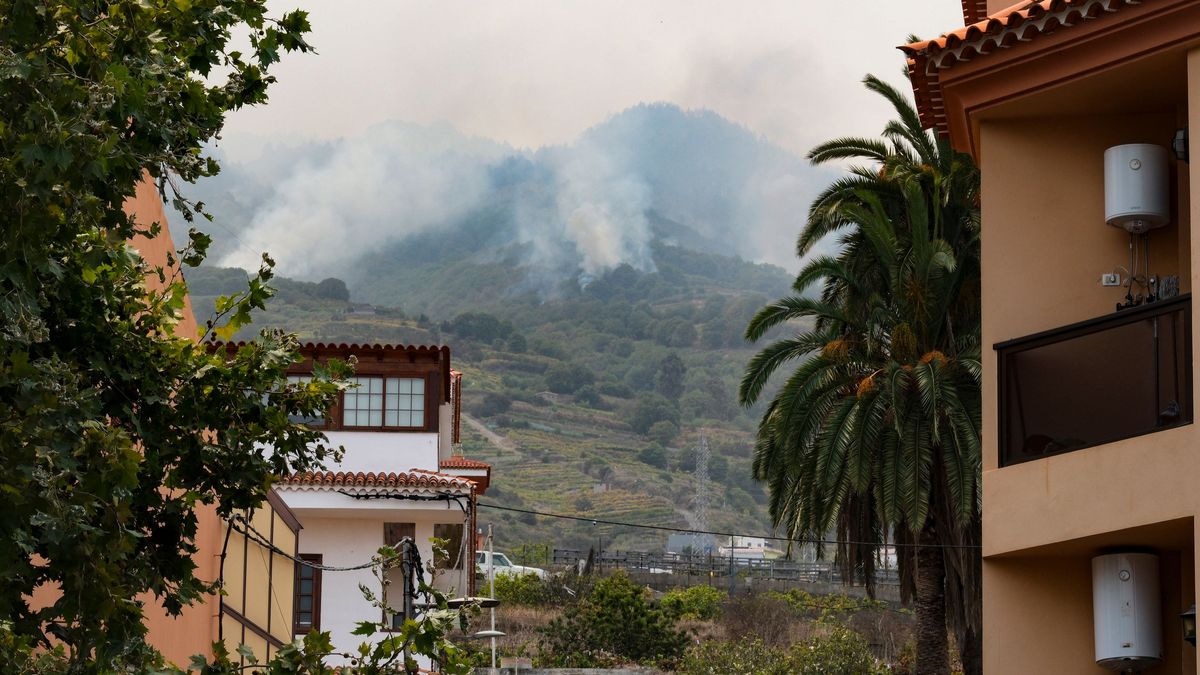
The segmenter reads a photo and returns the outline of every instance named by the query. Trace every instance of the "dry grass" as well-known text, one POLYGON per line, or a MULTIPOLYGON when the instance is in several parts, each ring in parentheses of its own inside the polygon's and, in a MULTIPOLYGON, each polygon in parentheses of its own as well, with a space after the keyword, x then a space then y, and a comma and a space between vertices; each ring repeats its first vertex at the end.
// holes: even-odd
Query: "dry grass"
MULTIPOLYGON (((696 643, 712 641, 744 641, 759 640, 767 646, 786 648, 795 643, 802 642, 827 629, 815 616, 799 613, 782 600, 767 594, 738 595, 726 602, 722 616, 715 621, 683 620, 677 625, 689 634, 696 643)), ((911 658, 914 618, 911 614, 884 607, 859 610, 845 617, 845 623, 865 638, 875 655, 886 663, 901 664, 911 658)), ((496 628, 506 634, 498 640, 498 653, 504 656, 536 656, 541 635, 540 630, 564 612, 562 607, 507 605, 496 609, 496 628)), ((471 632, 488 628, 489 616, 486 610, 472 620, 471 632)), ((469 646, 476 650, 487 651, 487 641, 469 641, 469 646)))

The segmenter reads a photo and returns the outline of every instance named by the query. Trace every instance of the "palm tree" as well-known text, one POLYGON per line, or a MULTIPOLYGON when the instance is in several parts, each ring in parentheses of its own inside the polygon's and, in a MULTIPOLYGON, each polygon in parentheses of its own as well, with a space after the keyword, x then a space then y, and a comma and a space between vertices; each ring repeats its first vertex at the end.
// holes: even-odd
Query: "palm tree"
POLYGON ((815 201, 797 247, 803 257, 823 236, 842 231, 840 254, 813 258, 796 277, 795 294, 764 307, 747 328, 746 337, 756 342, 774 328, 800 318, 806 328, 767 346, 750 361, 739 394, 744 405, 758 401, 772 375, 791 361, 804 359, 769 402, 760 424, 754 469, 756 477, 769 483, 772 520, 795 540, 815 540, 834 530, 839 540, 838 558, 847 573, 858 573, 872 592, 873 555, 890 531, 901 552, 902 592, 915 596, 918 618, 918 673, 948 673, 947 606, 967 673, 979 673, 979 494, 980 448, 978 175, 971 161, 926 134, 903 94, 870 76, 865 84, 891 101, 900 118, 886 126, 882 140, 843 138, 817 147, 809 156, 815 163, 852 157, 869 161, 829 187, 815 201), (804 292, 816 282, 824 282, 820 298, 805 297, 804 292))

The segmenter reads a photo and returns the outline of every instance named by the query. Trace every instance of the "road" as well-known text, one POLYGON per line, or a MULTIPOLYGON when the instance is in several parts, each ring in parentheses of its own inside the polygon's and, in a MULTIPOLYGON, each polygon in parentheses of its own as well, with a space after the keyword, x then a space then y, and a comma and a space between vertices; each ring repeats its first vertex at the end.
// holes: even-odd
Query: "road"
POLYGON ((483 422, 463 412, 461 415, 463 421, 482 435, 492 444, 500 449, 509 451, 517 449, 515 443, 511 440, 487 427, 483 422))

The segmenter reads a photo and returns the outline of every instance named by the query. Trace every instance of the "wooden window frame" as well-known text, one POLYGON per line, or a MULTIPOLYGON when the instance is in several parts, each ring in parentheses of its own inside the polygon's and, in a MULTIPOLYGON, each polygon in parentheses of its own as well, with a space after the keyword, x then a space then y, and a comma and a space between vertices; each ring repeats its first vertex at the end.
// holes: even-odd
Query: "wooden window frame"
MULTIPOLYGON (((313 568, 313 590, 312 621, 311 625, 303 626, 298 621, 300 611, 300 585, 302 564, 298 562, 295 569, 295 585, 293 619, 293 634, 298 635, 306 634, 311 631, 320 631, 322 581, 322 570, 313 568)), ((323 554, 299 554, 298 558, 304 561, 314 563, 319 565, 323 564, 323 554)))
MULTIPOLYGON (((353 374, 354 378, 377 378, 383 381, 381 396, 383 403, 381 411, 381 419, 386 421, 387 407, 387 383, 389 379, 418 380, 423 381, 423 391, 421 395, 423 400, 422 424, 418 426, 394 426, 383 423, 379 425, 350 425, 345 422, 346 407, 345 402, 345 391, 339 397, 339 402, 337 410, 339 429, 345 431, 362 431, 415 432, 427 432, 433 429, 430 421, 431 417, 431 378, 429 374, 420 374, 376 373, 365 372, 353 374)), ((437 405, 432 406, 436 414, 437 405)))

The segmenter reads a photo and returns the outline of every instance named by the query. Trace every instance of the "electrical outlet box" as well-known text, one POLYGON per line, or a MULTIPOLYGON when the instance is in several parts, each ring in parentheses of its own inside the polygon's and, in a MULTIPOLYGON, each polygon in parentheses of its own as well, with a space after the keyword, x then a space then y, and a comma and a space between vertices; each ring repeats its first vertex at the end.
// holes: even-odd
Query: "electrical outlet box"
POLYGON ((1120 286, 1120 275, 1117 273, 1104 273, 1101 277, 1101 282, 1102 286, 1120 286))

